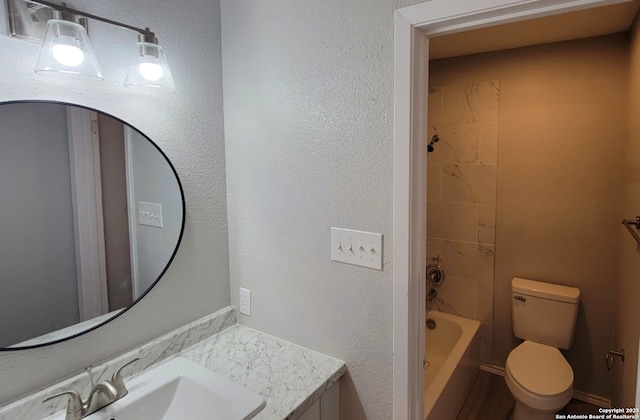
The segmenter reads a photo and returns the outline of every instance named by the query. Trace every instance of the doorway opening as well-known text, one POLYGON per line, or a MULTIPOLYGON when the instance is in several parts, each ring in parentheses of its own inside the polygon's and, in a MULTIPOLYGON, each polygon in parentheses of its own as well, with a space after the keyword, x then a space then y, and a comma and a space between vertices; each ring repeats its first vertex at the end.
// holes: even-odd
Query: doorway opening
MULTIPOLYGON (((396 22, 395 162, 397 179, 395 187, 396 227, 395 236, 406 245, 406 259, 395 259, 394 281, 394 418, 420 418, 422 409, 422 367, 424 351, 424 307, 426 298, 424 265, 429 246, 418 235, 426 227, 423 221, 426 215, 426 196, 422 193, 426 178, 427 140, 433 135, 425 124, 427 103, 417 92, 428 92, 428 70, 427 59, 430 49, 438 47, 435 36, 449 35, 479 28, 561 14, 620 2, 596 1, 563 1, 550 5, 546 2, 535 2, 526 4, 503 1, 486 2, 485 6, 452 5, 437 0, 398 10, 396 22), (404 187, 398 182, 407 181, 404 187), (401 303, 407 303, 403 311, 401 303), (404 302, 401 296, 406 291, 404 302)), ((436 149, 442 147, 444 138, 439 132, 440 142, 434 145, 436 149)), ((477 43, 462 42, 468 45, 477 43)))

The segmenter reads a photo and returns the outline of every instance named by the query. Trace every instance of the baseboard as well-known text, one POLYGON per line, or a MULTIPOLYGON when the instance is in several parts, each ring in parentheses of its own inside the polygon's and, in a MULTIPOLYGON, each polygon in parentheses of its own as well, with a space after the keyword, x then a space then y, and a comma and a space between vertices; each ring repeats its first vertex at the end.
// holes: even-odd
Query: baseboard
MULTIPOLYGON (((603 397, 591 394, 574 389, 573 394, 573 398, 584 402, 598 406, 598 407, 611 408, 611 400, 603 397)), ((493 374, 505 377, 505 368, 497 365, 481 364, 480 366, 480 370, 493 374)))
POLYGON ((573 390, 573 398, 584 402, 598 406, 598 407, 611 408, 611 401, 610 399, 591 394, 577 390, 573 390))

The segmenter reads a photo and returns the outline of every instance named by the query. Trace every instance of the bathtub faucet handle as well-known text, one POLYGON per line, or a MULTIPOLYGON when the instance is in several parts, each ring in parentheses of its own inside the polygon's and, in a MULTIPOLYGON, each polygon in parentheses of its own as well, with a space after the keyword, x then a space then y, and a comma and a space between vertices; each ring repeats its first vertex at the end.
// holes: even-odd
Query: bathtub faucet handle
POLYGON ((438 264, 429 264, 426 268, 426 276, 428 284, 432 287, 437 287, 442 284, 445 278, 445 274, 444 270, 442 266, 438 264))
POLYGON ((428 301, 431 302, 437 297, 438 293, 438 292, 435 288, 431 288, 428 293, 427 296, 428 301))

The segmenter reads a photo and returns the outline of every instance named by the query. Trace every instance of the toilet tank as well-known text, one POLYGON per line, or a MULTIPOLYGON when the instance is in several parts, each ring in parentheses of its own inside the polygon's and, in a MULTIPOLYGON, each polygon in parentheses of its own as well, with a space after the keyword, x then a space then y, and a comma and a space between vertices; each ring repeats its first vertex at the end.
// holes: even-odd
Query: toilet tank
POLYGON ((554 284, 519 278, 513 278, 511 283, 512 297, 512 321, 514 334, 518 338, 566 350, 572 346, 577 317, 580 295, 580 290, 576 288, 554 284))

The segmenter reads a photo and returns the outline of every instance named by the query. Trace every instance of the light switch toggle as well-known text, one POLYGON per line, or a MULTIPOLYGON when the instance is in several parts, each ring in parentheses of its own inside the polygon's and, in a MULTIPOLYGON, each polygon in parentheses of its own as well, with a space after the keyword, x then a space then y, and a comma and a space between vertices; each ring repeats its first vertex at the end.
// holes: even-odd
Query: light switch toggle
POLYGON ((352 264, 375 269, 382 270, 382 234, 337 228, 331 227, 331 260, 345 263, 352 264), (346 251, 343 249, 344 245, 348 244, 346 251))

